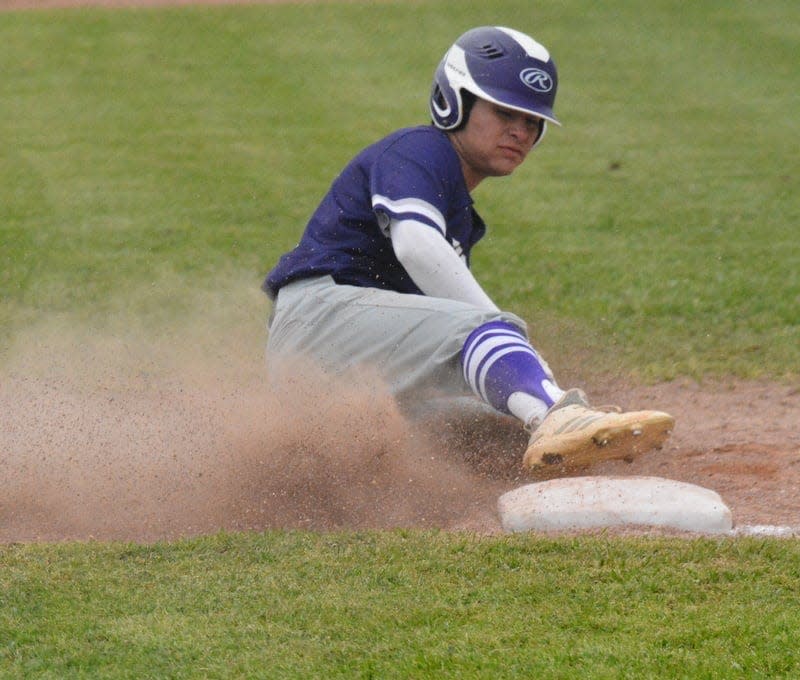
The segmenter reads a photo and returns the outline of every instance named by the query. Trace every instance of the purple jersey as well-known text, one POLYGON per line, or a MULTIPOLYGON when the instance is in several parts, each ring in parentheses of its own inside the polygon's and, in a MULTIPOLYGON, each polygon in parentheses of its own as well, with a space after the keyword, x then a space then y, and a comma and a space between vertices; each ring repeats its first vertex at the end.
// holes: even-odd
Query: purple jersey
POLYGON ((380 288, 405 293, 422 294, 395 256, 388 233, 390 219, 413 219, 438 230, 468 265, 471 248, 485 233, 485 225, 475 210, 464 179, 459 158, 445 133, 432 126, 420 126, 397 131, 359 153, 336 179, 309 222, 297 247, 283 256, 265 280, 263 288, 273 299, 282 286, 299 279, 329 275, 339 284, 380 288))

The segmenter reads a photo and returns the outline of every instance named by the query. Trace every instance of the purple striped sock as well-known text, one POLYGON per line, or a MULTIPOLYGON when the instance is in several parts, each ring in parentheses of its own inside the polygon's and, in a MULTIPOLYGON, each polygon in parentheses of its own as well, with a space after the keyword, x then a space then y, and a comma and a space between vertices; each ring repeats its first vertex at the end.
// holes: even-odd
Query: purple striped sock
POLYGON ((544 383, 552 383, 553 379, 546 364, 533 349, 524 333, 513 324, 502 321, 494 321, 479 326, 467 337, 462 350, 462 365, 464 378, 475 394, 501 412, 509 413, 507 402, 510 395, 516 392, 529 394, 542 401, 548 407, 553 406, 554 400, 545 388, 544 383))

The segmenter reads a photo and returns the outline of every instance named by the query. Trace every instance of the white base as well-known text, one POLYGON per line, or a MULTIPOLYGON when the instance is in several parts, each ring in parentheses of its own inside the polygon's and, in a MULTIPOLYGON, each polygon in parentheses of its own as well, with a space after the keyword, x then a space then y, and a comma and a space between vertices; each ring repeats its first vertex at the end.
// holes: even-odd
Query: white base
POLYGON ((800 536, 800 527, 795 527, 783 525, 745 525, 734 528, 733 535, 738 536, 756 536, 786 538, 800 536))
POLYGON ((563 478, 525 485, 501 495, 498 501, 498 510, 503 528, 509 532, 582 530, 610 527, 649 526, 709 534, 731 533, 732 527, 731 511, 716 492, 700 486, 657 477, 620 477, 598 476, 589 477, 563 478))

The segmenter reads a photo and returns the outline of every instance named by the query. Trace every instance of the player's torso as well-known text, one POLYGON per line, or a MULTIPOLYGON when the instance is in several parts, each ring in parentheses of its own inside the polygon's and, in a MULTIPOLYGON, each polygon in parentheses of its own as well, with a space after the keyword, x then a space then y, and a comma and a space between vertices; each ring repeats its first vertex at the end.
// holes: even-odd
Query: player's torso
POLYGON ((345 168, 337 178, 311 218, 297 248, 283 257, 268 278, 268 287, 278 287, 287 281, 330 273, 338 283, 383 288, 408 293, 420 292, 395 257, 386 227, 389 218, 416 219, 440 230, 457 253, 468 263, 471 248, 485 233, 484 223, 474 210, 465 184, 458 157, 444 133, 431 126, 422 126, 398 131, 361 151, 345 168))

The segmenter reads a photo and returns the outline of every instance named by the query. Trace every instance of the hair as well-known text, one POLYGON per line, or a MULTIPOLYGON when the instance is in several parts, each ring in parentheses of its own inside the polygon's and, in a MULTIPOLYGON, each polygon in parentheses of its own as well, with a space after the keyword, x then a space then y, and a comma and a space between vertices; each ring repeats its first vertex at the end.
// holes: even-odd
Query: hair
POLYGON ((460 123, 453 131, 461 130, 465 127, 469 119, 473 107, 478 97, 471 92, 464 90, 461 91, 462 105, 462 118, 460 123))

